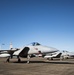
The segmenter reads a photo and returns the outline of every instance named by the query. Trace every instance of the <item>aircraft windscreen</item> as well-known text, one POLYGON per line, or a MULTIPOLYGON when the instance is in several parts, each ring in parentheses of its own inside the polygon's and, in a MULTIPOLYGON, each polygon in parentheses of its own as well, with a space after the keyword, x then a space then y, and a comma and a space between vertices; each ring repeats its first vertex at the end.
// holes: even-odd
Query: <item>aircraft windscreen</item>
POLYGON ((41 45, 39 43, 35 42, 31 43, 30 45, 34 46, 41 45))

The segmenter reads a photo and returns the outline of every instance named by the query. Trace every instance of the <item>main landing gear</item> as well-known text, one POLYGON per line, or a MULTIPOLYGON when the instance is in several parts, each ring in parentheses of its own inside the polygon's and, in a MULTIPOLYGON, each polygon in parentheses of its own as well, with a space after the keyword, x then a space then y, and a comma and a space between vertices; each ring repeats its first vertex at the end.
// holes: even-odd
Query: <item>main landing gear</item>
POLYGON ((18 62, 21 62, 21 60, 19 56, 17 56, 18 60, 18 62))
MULTIPOLYGON (((30 62, 30 57, 32 56, 28 55, 27 56, 27 64, 31 63, 30 62)), ((21 62, 21 60, 19 56, 17 56, 18 62, 21 62)), ((10 57, 8 57, 6 61, 6 62, 10 62, 10 57)))
POLYGON ((6 61, 6 62, 10 62, 10 57, 8 57, 6 61))
POLYGON ((30 62, 30 55, 28 55, 27 57, 28 61, 27 59, 27 64, 31 63, 30 62))
MULTIPOLYGON (((19 56, 17 56, 18 60, 18 62, 21 62, 21 60, 19 56)), ((10 57, 8 57, 6 61, 6 62, 10 62, 10 57)))
MULTIPOLYGON (((27 55, 27 64, 31 63, 30 62, 30 55, 27 55)), ((17 56, 18 60, 18 62, 21 62, 21 60, 19 56, 17 56)))

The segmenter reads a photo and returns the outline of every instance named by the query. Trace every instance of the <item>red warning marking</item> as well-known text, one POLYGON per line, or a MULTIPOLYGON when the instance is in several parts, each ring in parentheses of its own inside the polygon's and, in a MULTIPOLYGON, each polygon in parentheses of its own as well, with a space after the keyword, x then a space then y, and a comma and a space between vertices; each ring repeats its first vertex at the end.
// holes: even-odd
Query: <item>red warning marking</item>
POLYGON ((35 50, 38 50, 38 48, 35 48, 35 50))

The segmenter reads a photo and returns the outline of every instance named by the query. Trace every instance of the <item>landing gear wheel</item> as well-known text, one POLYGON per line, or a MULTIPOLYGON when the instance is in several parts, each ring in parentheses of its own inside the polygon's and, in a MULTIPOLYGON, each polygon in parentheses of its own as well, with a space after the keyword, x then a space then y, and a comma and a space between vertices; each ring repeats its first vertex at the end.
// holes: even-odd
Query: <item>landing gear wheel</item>
POLYGON ((10 57, 8 57, 6 61, 6 62, 10 62, 10 57))
POLYGON ((49 60, 49 58, 46 59, 49 60))
POLYGON ((27 59, 27 64, 31 63, 30 62, 30 55, 28 55, 27 57, 28 61, 27 59))
POLYGON ((18 62, 21 62, 21 60, 19 56, 17 56, 18 62))
POLYGON ((50 59, 53 60, 53 58, 50 59))
POLYGON ((21 62, 20 58, 18 58, 18 62, 21 62))

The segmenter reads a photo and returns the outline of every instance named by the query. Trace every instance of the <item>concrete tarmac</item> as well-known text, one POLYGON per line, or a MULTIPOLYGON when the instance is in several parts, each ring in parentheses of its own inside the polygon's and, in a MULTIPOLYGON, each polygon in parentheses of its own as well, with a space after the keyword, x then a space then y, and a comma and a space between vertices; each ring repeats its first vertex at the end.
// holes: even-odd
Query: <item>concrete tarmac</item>
POLYGON ((47 61, 46 59, 39 57, 41 58, 32 58, 31 57, 30 64, 28 64, 26 63, 27 59, 23 58, 20 59, 23 60, 19 63, 18 64, 17 59, 12 59, 11 58, 10 63, 6 63, 5 60, 6 62, 6 58, 0 58, 0 75, 74 75, 74 59, 67 59, 62 61, 58 60, 55 59, 51 61, 52 60, 47 61))

